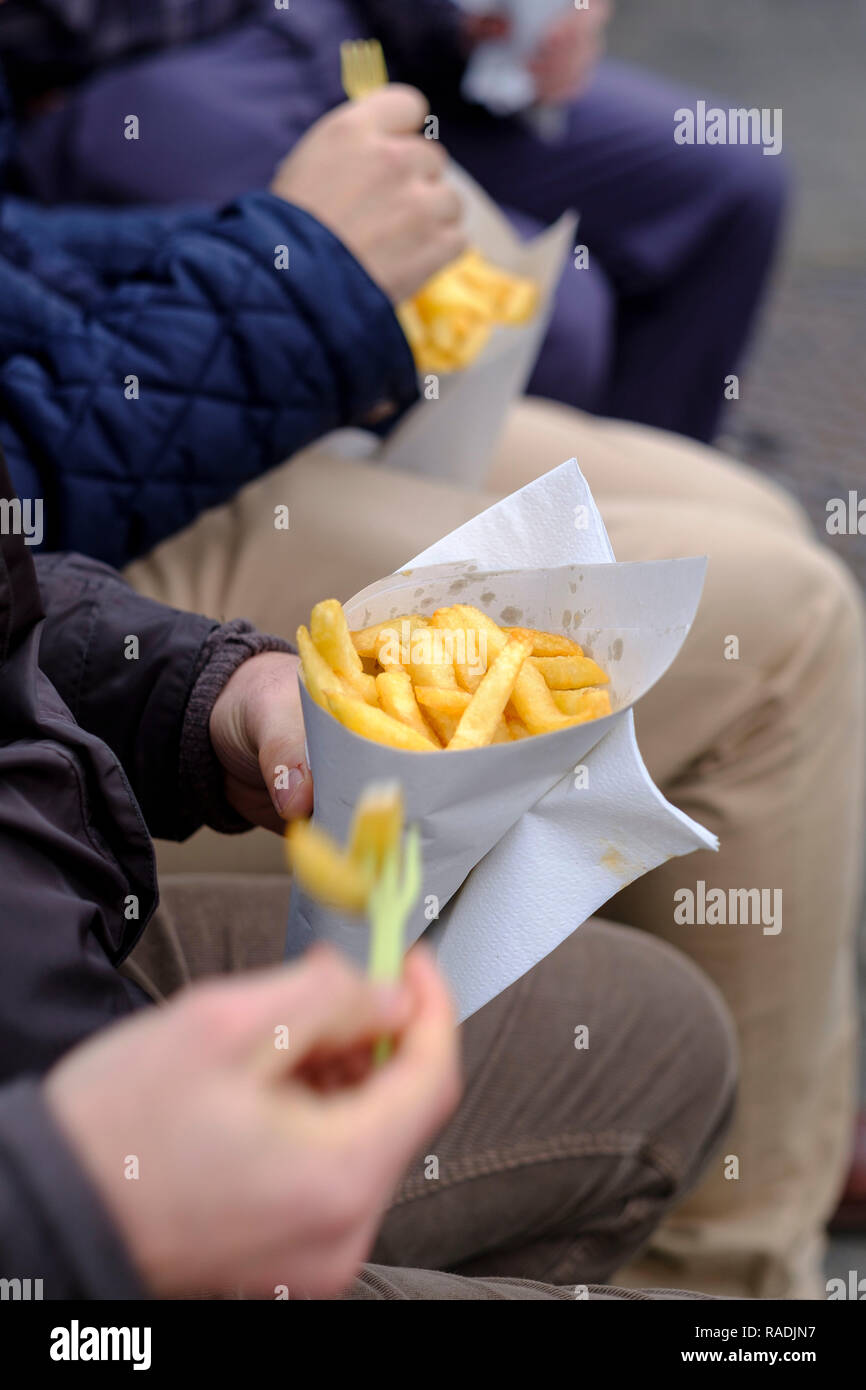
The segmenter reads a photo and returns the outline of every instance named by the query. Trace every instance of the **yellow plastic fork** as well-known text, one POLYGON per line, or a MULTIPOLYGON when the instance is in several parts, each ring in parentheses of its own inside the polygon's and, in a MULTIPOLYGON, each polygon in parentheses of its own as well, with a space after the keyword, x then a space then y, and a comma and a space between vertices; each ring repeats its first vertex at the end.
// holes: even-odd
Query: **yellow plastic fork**
POLYGON ((362 98, 388 83, 388 76, 382 46, 378 40, 351 40, 342 42, 340 49, 342 86, 348 99, 355 100, 362 98))

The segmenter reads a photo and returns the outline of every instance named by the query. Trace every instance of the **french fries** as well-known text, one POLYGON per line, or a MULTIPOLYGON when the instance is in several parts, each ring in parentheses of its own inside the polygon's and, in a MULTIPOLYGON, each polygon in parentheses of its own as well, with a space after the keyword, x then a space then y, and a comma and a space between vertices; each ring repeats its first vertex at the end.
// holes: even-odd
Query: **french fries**
POLYGON ((330 599, 316 604, 311 614, 310 631, 314 644, 324 658, 337 674, 349 679, 362 673, 361 659, 353 644, 341 605, 337 599, 330 599))
POLYGON ((296 642, 301 659, 306 683, 312 697, 323 709, 328 709, 327 695, 334 692, 338 693, 344 688, 341 679, 320 653, 313 642, 308 629, 301 625, 296 631, 296 642))
POLYGON ((432 751, 438 746, 432 740, 378 708, 373 708, 355 696, 334 693, 327 696, 331 711, 346 727, 365 738, 409 751, 432 751))
POLYGON ((570 656, 578 658, 584 656, 583 649, 571 639, 563 635, 534 630, 512 627, 504 629, 511 636, 527 634, 532 638, 532 656, 537 657, 547 657, 570 656))
POLYGON ((480 609, 463 603, 440 608, 428 618, 418 614, 405 614, 351 633, 338 600, 330 599, 314 606, 309 629, 300 626, 296 636, 305 682, 312 698, 354 733, 393 748, 411 752, 458 751, 514 741, 574 726, 612 713, 607 674, 575 641, 561 634, 520 627, 501 627, 480 609))
POLYGON ((408 672, 401 670, 390 672, 382 672, 376 678, 376 688, 381 708, 393 718, 397 719, 423 736, 435 742, 435 735, 426 720, 419 706, 412 680, 408 672))
POLYGON ((453 736, 447 746, 451 750, 481 747, 491 744, 523 664, 532 651, 531 639, 509 638, 505 646, 488 669, 466 706, 453 736))
POLYGON ((460 719, 470 698, 469 692, 456 690, 446 690, 436 687, 417 686, 415 690, 416 697, 426 717, 434 729, 442 746, 447 747, 456 730, 460 719))
POLYGON ((363 910, 373 883, 373 869, 355 860, 342 850, 328 834, 311 821, 297 820, 289 824, 286 834, 286 851, 291 870, 303 888, 313 897, 336 910, 359 912, 363 910))
MULTIPOLYGON (((368 976, 375 981, 396 982, 401 976, 406 923, 422 886, 421 840, 417 825, 409 828, 403 845, 404 805, 399 782, 368 784, 357 802, 345 848, 312 821, 296 821, 287 826, 284 843, 288 866, 301 887, 319 902, 340 912, 368 916, 370 927, 368 976)), ((389 1057, 393 1041, 387 1035, 377 1040, 372 1056, 378 1066, 389 1057)))
POLYGON ((402 795, 399 785, 393 782, 368 785, 356 806, 349 835, 348 856, 354 863, 371 868, 375 877, 380 873, 387 855, 399 842, 403 827, 404 811, 402 795))
POLYGON ((584 656, 578 657, 565 656, 537 657, 532 656, 532 664, 541 672, 550 690, 567 691, 607 683, 609 678, 593 660, 584 656))
MULTIPOLYGON (((381 661, 382 647, 392 632, 403 633, 403 624, 407 622, 410 635, 415 628, 427 626, 427 619, 417 614, 405 614, 351 633, 350 638, 359 657, 381 661)), ((545 652, 540 654, 558 654, 545 652)))
POLYGON ((333 670, 354 693, 369 704, 375 706, 377 702, 374 677, 364 672, 361 658, 353 645, 342 608, 338 600, 332 599, 317 604, 311 615, 310 633, 312 641, 319 653, 333 670))
POLYGON ((606 691, 590 688, 571 690, 551 690, 554 703, 562 713, 580 719, 585 722, 610 713, 610 699, 606 691))
MULTIPOLYGON (((559 711, 555 705, 542 673, 526 659, 520 668, 514 683, 511 699, 512 710, 531 734, 542 734, 566 727, 574 721, 559 711)), ((480 610, 470 605, 454 605, 467 627, 474 626, 485 633, 488 649, 492 649, 494 656, 500 653, 509 639, 506 633, 491 619, 480 610)))
POLYGON ((462 370, 473 362, 483 349, 495 324, 515 325, 528 321, 537 309, 539 290, 534 281, 491 266, 477 250, 470 249, 429 280, 414 297, 397 308, 398 317, 420 372, 445 372, 462 370))
POLYGON ((285 837, 286 858, 290 869, 306 892, 323 904, 339 911, 360 913, 364 911, 387 856, 399 842, 403 828, 404 812, 401 788, 395 783, 370 784, 361 796, 355 809, 347 847, 343 848, 313 821, 297 820, 287 826, 285 837))

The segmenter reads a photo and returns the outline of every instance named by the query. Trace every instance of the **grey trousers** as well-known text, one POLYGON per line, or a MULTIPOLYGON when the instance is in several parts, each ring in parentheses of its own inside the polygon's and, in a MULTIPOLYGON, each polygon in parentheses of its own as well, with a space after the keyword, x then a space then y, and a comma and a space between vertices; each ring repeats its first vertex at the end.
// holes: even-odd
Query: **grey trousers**
MULTIPOLYGON (((732 1112, 736 1066, 732 1025, 717 990, 684 954, 638 930, 593 919, 514 985, 465 1022, 461 1029, 464 1082, 463 1099, 451 1120, 411 1163, 381 1226, 371 1258, 344 1296, 348 1298, 431 1300, 701 1298, 689 1292, 611 1288, 604 1282, 636 1253, 670 1206, 682 1198, 708 1164, 723 1166, 718 1146, 732 1112)), ((280 957, 290 884, 276 876, 233 876, 231 880, 190 875, 170 877, 162 905, 128 969, 158 998, 194 977, 268 963, 280 957)))

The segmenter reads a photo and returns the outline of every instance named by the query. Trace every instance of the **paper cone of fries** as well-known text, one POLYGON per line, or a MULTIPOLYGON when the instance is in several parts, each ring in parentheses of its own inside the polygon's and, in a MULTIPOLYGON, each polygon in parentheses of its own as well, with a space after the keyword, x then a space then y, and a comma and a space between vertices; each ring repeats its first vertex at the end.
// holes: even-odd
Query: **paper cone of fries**
POLYGON ((374 437, 358 431, 338 431, 323 445, 332 451, 371 456, 388 467, 428 476, 452 479, 467 487, 480 486, 487 474, 494 447, 511 403, 521 394, 533 370, 550 317, 554 290, 574 242, 577 217, 570 212, 532 239, 524 241, 514 231, 497 206, 466 172, 452 163, 448 175, 463 197, 469 243, 494 266, 531 278, 539 289, 537 310, 525 324, 496 326, 480 355, 461 371, 435 373, 436 381, 430 384, 425 373, 419 373, 420 400, 411 407, 380 446, 374 437))
MULTIPOLYGON (((344 606, 350 629, 357 629, 410 612, 425 615, 457 602, 476 606, 500 624, 543 629, 571 636, 610 674, 611 715, 514 742, 458 751, 408 752, 356 736, 301 690, 318 821, 340 841, 345 841, 355 803, 368 783, 393 779, 403 787, 407 821, 420 826, 424 885, 407 933, 409 943, 425 933, 454 989, 460 1019, 482 1006, 551 951, 619 889, 671 856, 718 846, 714 836, 666 802, 647 774, 635 741, 631 709, 673 662, 692 624, 706 571, 704 558, 616 565, 603 524, 574 459, 484 512, 411 562, 405 569, 367 588, 344 606)), ((315 938, 332 940, 360 964, 367 960, 367 927, 359 919, 343 919, 294 889, 289 939, 297 950, 315 938)))

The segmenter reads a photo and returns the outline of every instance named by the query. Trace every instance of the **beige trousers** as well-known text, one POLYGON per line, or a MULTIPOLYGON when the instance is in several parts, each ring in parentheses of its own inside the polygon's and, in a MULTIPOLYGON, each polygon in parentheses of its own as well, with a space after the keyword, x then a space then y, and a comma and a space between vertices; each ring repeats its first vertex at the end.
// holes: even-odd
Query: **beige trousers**
MULTIPOLYGON (((600 505, 618 560, 637 560, 707 553, 711 562, 697 621, 674 667, 636 710, 638 740, 651 773, 668 798, 720 835, 721 851, 672 860, 640 880, 605 907, 605 917, 644 929, 682 949, 712 977, 725 998, 738 1029, 741 1075, 738 1108, 723 1151, 695 1192, 662 1223, 641 1260, 617 1275, 619 1285, 668 1285, 737 1297, 820 1297, 823 1228, 844 1177, 853 1120, 856 1029, 854 945, 863 839, 864 697, 863 615, 859 595, 845 568, 812 538, 803 512, 781 489, 709 449, 645 428, 592 419, 551 403, 525 401, 513 410, 483 494, 305 451, 128 569, 134 587, 158 599, 223 619, 244 615, 265 629, 289 636, 322 596, 349 597, 506 493, 575 454, 600 505), (760 925, 677 925, 674 894, 701 881, 709 888, 781 891, 782 931, 766 935, 760 925), (274 528, 274 507, 290 507, 289 531, 274 528)), ((159 845, 161 876, 182 872, 283 872, 279 842, 264 832, 229 839, 204 831, 183 846, 159 845)))

